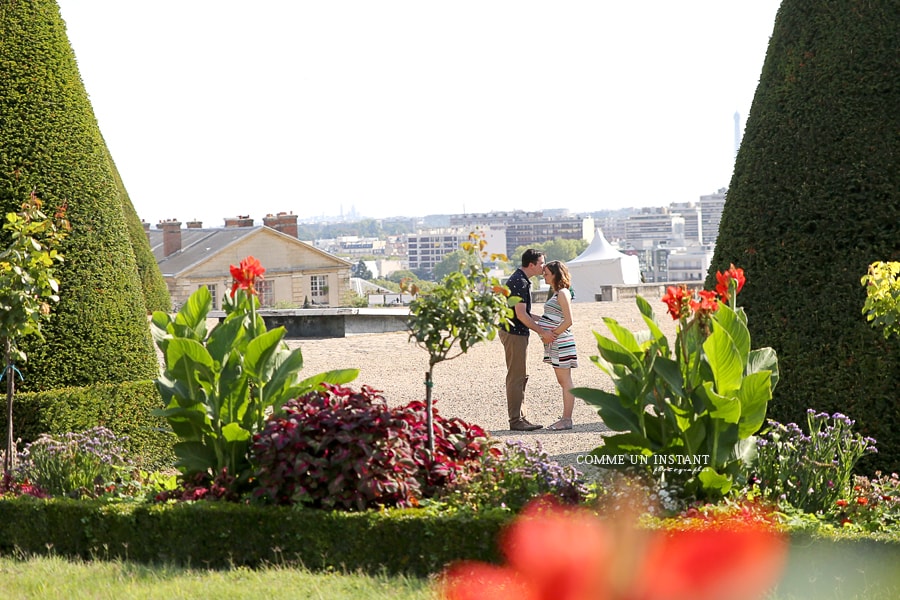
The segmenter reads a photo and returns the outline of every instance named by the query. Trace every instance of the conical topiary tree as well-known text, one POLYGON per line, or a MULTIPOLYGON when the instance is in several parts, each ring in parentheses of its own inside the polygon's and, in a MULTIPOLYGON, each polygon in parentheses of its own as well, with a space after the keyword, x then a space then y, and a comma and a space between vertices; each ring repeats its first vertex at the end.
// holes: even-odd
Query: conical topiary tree
POLYGON ((149 332, 147 312, 111 161, 82 82, 56 1, 52 0, 0 1, 0 210, 11 211, 34 189, 50 214, 66 203, 72 230, 61 249, 67 260, 59 271, 61 301, 44 329, 45 343, 28 342, 28 364, 19 366, 25 377, 20 389, 33 390, 98 382, 114 382, 155 377, 158 368, 149 332))
POLYGON ((733 263, 745 269, 748 281, 741 295, 754 341, 777 350, 782 376, 768 415, 782 422, 805 423, 806 408, 843 413, 858 421, 854 429, 877 439, 879 454, 864 459, 864 468, 900 469, 900 344, 870 327, 861 312, 867 294, 859 282, 872 261, 900 259, 900 61, 900 5, 894 0, 851 2, 831 0, 785 0, 779 10, 726 199, 711 274, 733 263))

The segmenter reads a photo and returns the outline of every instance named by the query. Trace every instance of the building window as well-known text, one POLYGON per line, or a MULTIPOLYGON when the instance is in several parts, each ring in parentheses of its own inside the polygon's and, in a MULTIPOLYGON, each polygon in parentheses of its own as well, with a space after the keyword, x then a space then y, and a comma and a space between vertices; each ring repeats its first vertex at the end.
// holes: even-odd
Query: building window
POLYGON ((273 285, 271 280, 260 279, 255 282, 255 288, 258 294, 261 307, 270 307, 274 305, 273 289, 273 285))
POLYGON ((314 297, 323 297, 327 295, 327 280, 326 276, 320 275, 314 275, 310 277, 310 283, 311 295, 314 297))
POLYGON ((211 310, 219 310, 219 301, 217 293, 217 284, 199 284, 198 288, 202 287, 206 287, 210 293, 212 301, 211 302, 211 310))

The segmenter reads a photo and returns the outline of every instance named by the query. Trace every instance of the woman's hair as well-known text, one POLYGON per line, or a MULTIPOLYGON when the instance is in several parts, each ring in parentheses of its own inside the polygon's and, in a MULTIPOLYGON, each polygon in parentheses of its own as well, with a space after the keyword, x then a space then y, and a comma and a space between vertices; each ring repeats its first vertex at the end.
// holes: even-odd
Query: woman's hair
POLYGON ((565 264, 557 260, 546 263, 545 267, 549 270, 552 275, 553 287, 554 291, 558 291, 561 289, 570 287, 571 281, 569 272, 565 264))

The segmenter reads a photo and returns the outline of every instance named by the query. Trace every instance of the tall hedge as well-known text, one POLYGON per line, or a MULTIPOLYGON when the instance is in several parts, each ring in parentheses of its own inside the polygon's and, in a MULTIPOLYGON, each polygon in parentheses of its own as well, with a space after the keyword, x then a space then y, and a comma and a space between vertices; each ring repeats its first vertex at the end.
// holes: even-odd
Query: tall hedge
POLYGON ((66 261, 60 270, 61 300, 45 328, 46 344, 31 336, 22 344, 29 357, 28 364, 19 366, 24 375, 23 389, 34 390, 151 378, 157 374, 157 362, 150 337, 145 303, 112 165, 80 76, 56 1, 50 0, 0 1, 0 211, 15 210, 33 188, 50 214, 65 203, 73 229, 62 248, 66 261))
POLYGON ((900 52, 900 4, 895 0, 785 0, 779 10, 726 199, 711 272, 733 263, 744 268, 748 279, 740 300, 747 310, 754 345, 775 347, 783 374, 769 412, 772 418, 804 424, 806 408, 843 413, 857 420, 856 429, 877 439, 880 453, 863 461, 864 470, 900 470, 900 339, 886 340, 866 323, 861 311, 866 294, 859 281, 873 260, 900 260, 900 52))

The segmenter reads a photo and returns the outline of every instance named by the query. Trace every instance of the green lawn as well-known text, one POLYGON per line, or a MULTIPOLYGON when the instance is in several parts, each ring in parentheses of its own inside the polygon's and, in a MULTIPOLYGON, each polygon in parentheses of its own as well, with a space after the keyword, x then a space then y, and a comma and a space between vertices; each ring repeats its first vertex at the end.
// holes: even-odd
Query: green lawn
POLYGON ((302 569, 275 567, 254 570, 243 568, 219 571, 193 570, 170 567, 153 567, 118 561, 98 561, 94 562, 72 561, 57 557, 33 557, 26 560, 0 557, 0 598, 11 600, 41 598, 76 600, 125 599, 170 600, 224 598, 231 600, 287 599, 334 600, 380 599, 389 600, 421 600, 431 598, 429 583, 422 579, 337 573, 313 573, 302 569))

